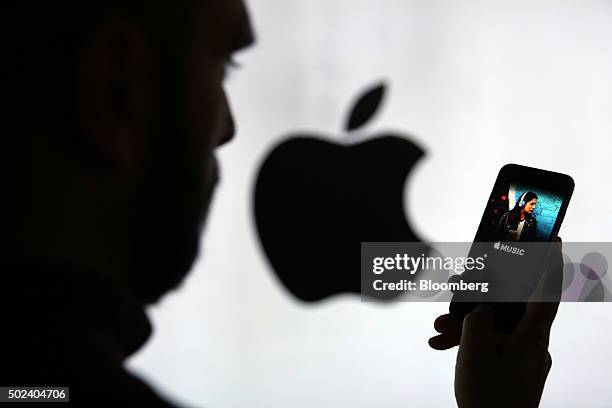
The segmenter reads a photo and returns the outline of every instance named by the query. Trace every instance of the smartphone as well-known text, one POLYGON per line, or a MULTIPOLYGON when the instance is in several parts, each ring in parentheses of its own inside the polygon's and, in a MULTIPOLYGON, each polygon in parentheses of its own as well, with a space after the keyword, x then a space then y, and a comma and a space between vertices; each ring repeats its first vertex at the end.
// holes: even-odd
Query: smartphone
POLYGON ((486 303, 493 308, 498 328, 505 331, 510 331, 523 315, 526 300, 536 287, 540 277, 539 272, 543 269, 547 245, 542 243, 551 242, 558 234, 574 189, 574 180, 568 175, 515 164, 507 164, 500 170, 488 200, 470 252, 470 257, 484 256, 487 260, 487 267, 476 275, 462 277, 462 279, 490 282, 493 290, 470 298, 461 293, 454 293, 449 308, 451 315, 460 320, 480 303, 486 303))

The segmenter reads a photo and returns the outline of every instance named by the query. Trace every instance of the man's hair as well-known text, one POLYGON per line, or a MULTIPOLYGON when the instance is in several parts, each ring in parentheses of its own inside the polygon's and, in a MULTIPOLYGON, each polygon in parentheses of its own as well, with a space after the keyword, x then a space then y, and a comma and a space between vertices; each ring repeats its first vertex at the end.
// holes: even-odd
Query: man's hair
MULTIPOLYGON (((82 46, 107 18, 119 16, 140 25, 149 32, 155 45, 164 53, 178 52, 183 44, 188 18, 190 1, 157 1, 149 2, 141 0, 101 0, 85 1, 63 0, 51 1, 37 0, 25 2, 9 2, 1 7, 0 42, 3 55, 0 81, 2 88, 4 111, 8 119, 13 118, 23 112, 42 89, 45 83, 60 82, 68 86, 75 76, 77 50, 82 46)), ((56 97, 72 98, 75 94, 66 89, 56 97)))

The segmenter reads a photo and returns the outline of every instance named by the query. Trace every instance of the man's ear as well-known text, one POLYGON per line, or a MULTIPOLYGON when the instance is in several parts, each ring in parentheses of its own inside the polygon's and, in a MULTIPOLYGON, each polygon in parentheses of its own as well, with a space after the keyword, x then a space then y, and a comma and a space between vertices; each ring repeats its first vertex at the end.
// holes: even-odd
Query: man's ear
POLYGON ((114 18, 104 22, 83 46, 78 55, 78 111, 83 140, 95 153, 97 159, 101 161, 106 170, 107 164, 118 177, 128 176, 136 172, 141 163, 146 147, 146 137, 151 127, 154 94, 153 61, 153 51, 150 38, 144 29, 126 20, 114 18))

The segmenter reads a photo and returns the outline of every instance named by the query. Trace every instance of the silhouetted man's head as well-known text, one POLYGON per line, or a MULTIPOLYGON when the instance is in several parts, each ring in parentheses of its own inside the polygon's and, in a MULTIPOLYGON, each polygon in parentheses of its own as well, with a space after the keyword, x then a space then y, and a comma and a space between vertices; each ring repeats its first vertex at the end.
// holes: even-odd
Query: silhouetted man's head
POLYGON ((4 245, 23 256, 64 263, 124 281, 144 301, 151 302, 179 283, 197 255, 200 232, 217 178, 214 149, 231 138, 235 130, 223 86, 224 74, 233 52, 253 42, 251 29, 242 0, 145 1, 137 0, 79 2, 58 0, 29 2, 25 5, 3 6, 2 42, 9 57, 3 65, 4 111, 3 125, 6 143, 2 153, 5 194, 2 211, 8 216, 4 245))

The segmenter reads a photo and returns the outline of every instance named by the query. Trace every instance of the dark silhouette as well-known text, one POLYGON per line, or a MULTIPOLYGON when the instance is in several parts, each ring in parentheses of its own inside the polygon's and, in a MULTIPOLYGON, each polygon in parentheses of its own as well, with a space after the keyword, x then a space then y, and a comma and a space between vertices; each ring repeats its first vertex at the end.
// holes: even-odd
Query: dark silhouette
MULTIPOLYGON (((143 308, 180 284, 197 255, 200 234, 218 176, 214 149, 230 140, 235 130, 222 82, 233 53, 254 40, 245 8, 241 0, 148 2, 134 0, 36 1, 7 3, 2 6, 2 146, 1 153, 2 215, 0 307, 3 327, 0 370, 0 386, 70 386, 70 402, 86 406, 154 407, 171 405, 123 367, 123 360, 143 344, 152 332, 143 308)), ((348 237, 363 240, 406 240, 414 236, 403 219, 400 192, 408 172, 422 153, 403 138, 387 136, 349 148, 326 146, 320 153, 338 152, 339 162, 330 156, 305 156, 324 141, 297 139, 295 147, 284 145, 303 161, 286 160, 273 153, 268 170, 306 176, 301 167, 319 162, 315 194, 309 197, 291 177, 286 196, 305 194, 311 205, 327 206, 315 200, 338 193, 337 186, 351 183, 355 196, 346 196, 345 206, 317 210, 328 229, 307 236, 341 246, 344 255, 353 254, 353 242, 333 242, 348 237), (385 203, 387 207, 369 205, 376 200, 385 203), (376 166, 362 167, 373 159, 376 166), (339 179, 330 177, 339 168, 339 179)), ((472 406, 500 406, 479 402, 478 387, 488 388, 499 366, 482 367, 476 372, 457 370, 458 394, 472 406)), ((270 239, 277 240, 278 222, 304 222, 304 213, 277 213, 287 218, 274 220, 269 207, 258 217, 259 227, 270 221, 270 239)), ((298 280, 295 294, 308 300, 330 292, 298 280)), ((278 192, 274 174, 257 188, 264 203, 278 192)), ((529 321, 552 323, 553 310, 533 309, 529 321)), ((293 260, 294 265, 331 253, 316 254, 300 247, 302 258, 293 260)), ((460 353, 463 359, 480 355, 481 350, 463 346, 460 353)), ((531 367, 522 360, 514 359, 516 368, 531 367)), ((311 211, 308 205, 290 207, 311 211)), ((473 328, 464 326, 464 337, 473 328)))
POLYGON ((491 306, 508 306, 508 303, 479 304, 461 319, 452 314, 441 315, 434 321, 434 328, 439 334, 429 339, 430 347, 439 350, 444 350, 459 346, 455 371, 455 396, 459 407, 538 407, 546 380, 552 366, 552 358, 548 350, 551 329, 558 309, 563 283, 563 260, 561 250, 561 240, 557 237, 552 245, 539 282, 517 319, 510 327, 499 327, 499 309, 491 306))
POLYGON ((78 1, 53 1, 10 2, 2 6, 2 103, 2 233, 2 358, 0 380, 2 386, 70 386, 70 400, 80 405, 163 406, 168 403, 122 367, 124 358, 142 346, 151 330, 143 308, 179 284, 197 255, 200 233, 217 178, 214 149, 231 139, 235 130, 222 83, 233 53, 254 40, 242 0, 150 2, 132 0, 78 1))

